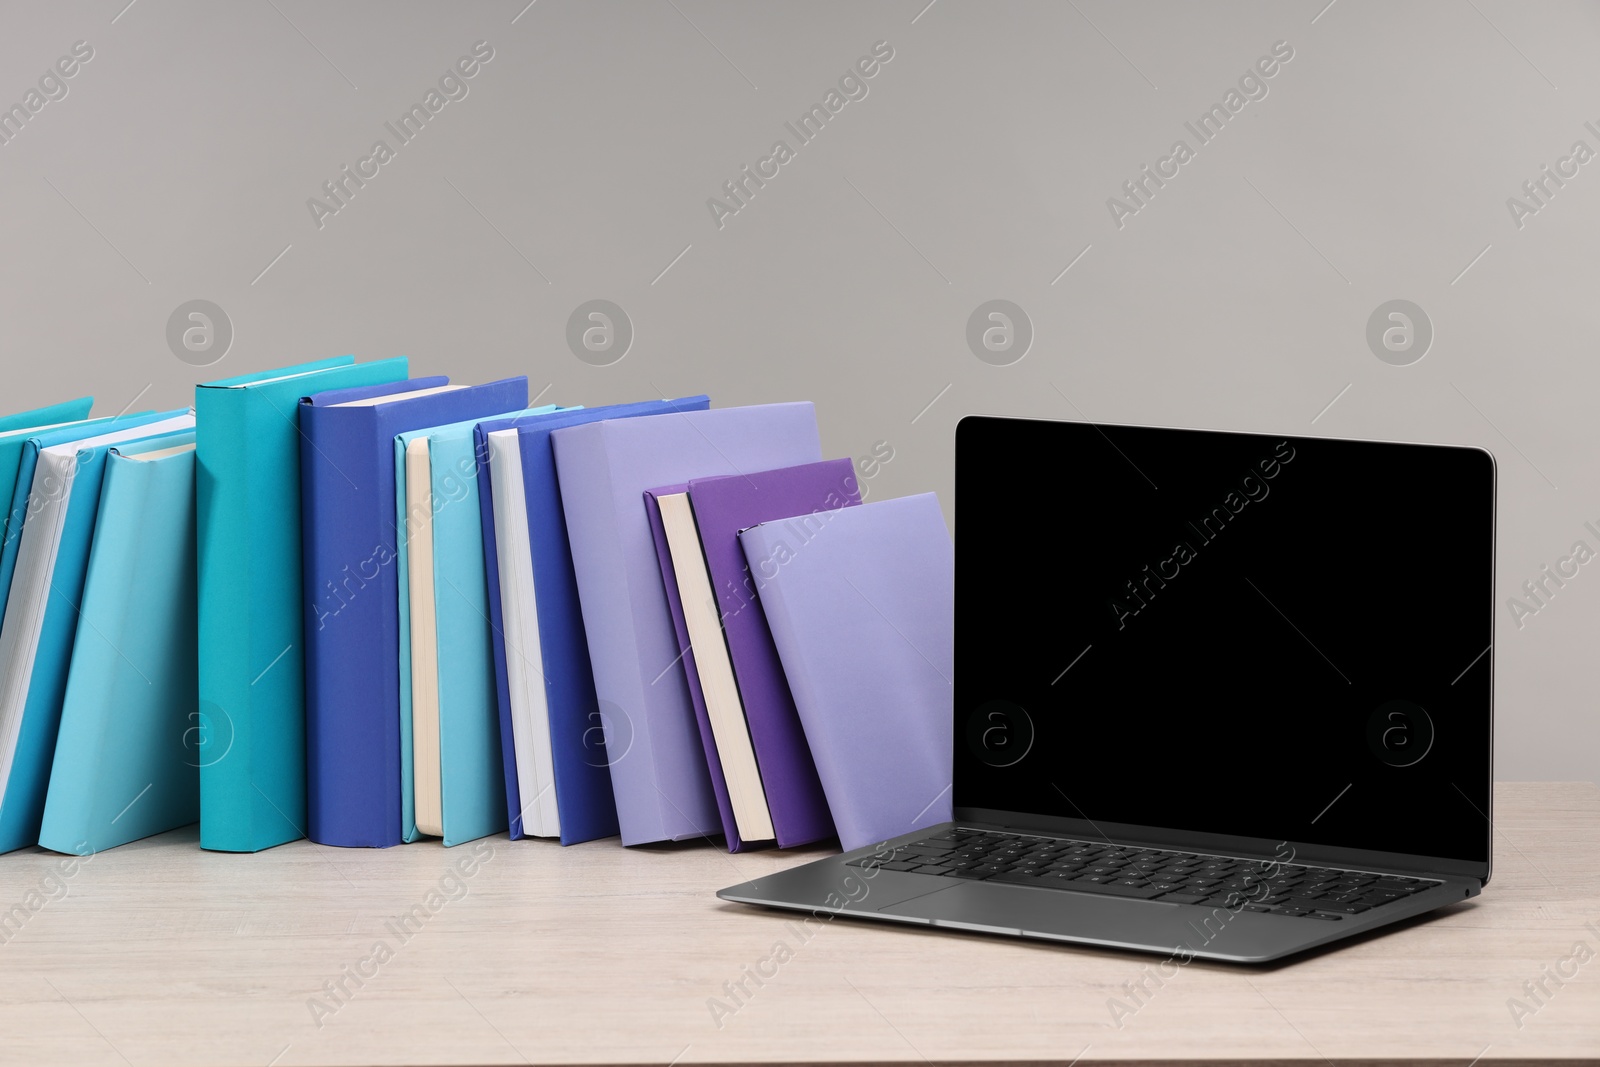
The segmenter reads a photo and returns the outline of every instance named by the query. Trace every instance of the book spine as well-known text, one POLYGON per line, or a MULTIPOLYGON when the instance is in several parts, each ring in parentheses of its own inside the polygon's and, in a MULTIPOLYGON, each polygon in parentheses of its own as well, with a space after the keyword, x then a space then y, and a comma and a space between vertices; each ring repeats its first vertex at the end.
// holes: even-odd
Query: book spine
POLYGON ((202 387, 196 390, 197 593, 199 705, 192 755, 201 770, 201 847, 226 851, 252 851, 256 846, 248 678, 244 674, 251 644, 253 612, 239 610, 250 603, 249 574, 255 559, 249 519, 251 488, 249 472, 254 443, 247 418, 248 390, 202 387))
POLYGON ((307 836, 318 843, 350 847, 380 847, 399 843, 398 719, 385 711, 397 706, 396 680, 382 669, 385 637, 393 642, 393 626, 385 626, 386 588, 392 586, 395 557, 391 519, 392 501, 383 492, 382 463, 390 443, 380 439, 375 411, 370 407, 340 408, 301 404, 301 475, 306 667, 307 836))
POLYGON ((594 756, 585 744, 590 726, 598 723, 598 707, 564 512, 548 433, 519 435, 524 497, 524 512, 516 518, 527 526, 536 593, 536 623, 540 637, 541 660, 563 845, 619 835, 613 786, 606 760, 594 756))
POLYGON ((517 654, 517 650, 507 648, 504 599, 499 554, 504 549, 496 530, 497 503, 500 508, 506 507, 510 500, 496 501, 494 492, 495 464, 503 463, 498 446, 493 446, 481 426, 474 430, 475 455, 478 460, 479 497, 491 633, 491 647, 494 659, 495 703, 500 726, 502 760, 509 835, 512 840, 523 838, 524 832, 511 704, 508 656, 517 654))

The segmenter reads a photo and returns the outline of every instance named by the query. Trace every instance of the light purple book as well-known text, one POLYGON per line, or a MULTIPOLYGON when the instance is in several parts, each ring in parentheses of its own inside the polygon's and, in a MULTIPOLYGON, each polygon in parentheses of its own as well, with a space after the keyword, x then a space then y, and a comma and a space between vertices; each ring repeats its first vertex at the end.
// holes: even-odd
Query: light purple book
POLYGON ((677 582, 676 572, 657 501, 660 496, 686 492, 687 484, 648 490, 644 495, 647 514, 679 650, 679 663, 688 688, 727 845, 730 852, 744 851, 745 845, 739 834, 727 785, 705 701, 677 582))
POLYGON ((951 541, 934 493, 864 504, 830 513, 826 524, 813 531, 789 521, 766 522, 740 533, 744 555, 760 586, 761 600, 843 848, 851 850, 951 819, 954 560, 951 541))
POLYGON ((762 470, 820 460, 821 452, 813 405, 799 402, 677 413, 593 423, 556 430, 551 435, 600 710, 597 734, 602 730, 624 845, 719 834, 721 825, 666 598, 643 499, 644 491, 701 477, 762 470))
POLYGON ((760 604, 759 583, 747 568, 739 540, 740 530, 776 519, 796 538, 821 532, 839 509, 861 505, 852 461, 840 459, 739 475, 692 479, 687 489, 720 617, 778 846, 791 847, 834 836, 834 825, 779 655, 760 604))

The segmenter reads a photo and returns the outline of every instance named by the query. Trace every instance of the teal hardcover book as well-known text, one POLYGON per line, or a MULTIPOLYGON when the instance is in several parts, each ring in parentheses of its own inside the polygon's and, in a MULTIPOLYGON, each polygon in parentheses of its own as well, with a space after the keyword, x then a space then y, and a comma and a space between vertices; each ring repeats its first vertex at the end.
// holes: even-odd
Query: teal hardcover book
POLYGON ((84 438, 82 429, 69 427, 29 440, 34 461, 23 530, 18 545, 13 583, 6 600, 6 623, 0 630, 0 853, 37 843, 79 615, 79 609, 97 516, 107 450, 110 446, 193 429, 194 417, 187 409, 145 419, 124 420, 106 433, 84 438))
POLYGON ((93 403, 93 397, 83 397, 72 400, 0 417, 0 434, 8 434, 27 429, 42 429, 87 419, 93 403))
POLYGON ((199 717, 196 721, 201 797, 201 846, 212 850, 252 852, 302 837, 306 826, 304 665, 299 408, 300 398, 330 390, 399 381, 408 377, 405 357, 361 364, 345 356, 200 385, 196 391, 197 560, 199 717))
MULTIPOLYGON (((506 830, 507 819, 478 477, 474 430, 482 418, 396 436, 397 516, 401 530, 397 568, 401 583, 402 808, 407 841, 424 834, 442 837, 447 847, 506 830)), ((549 405, 493 416, 498 419, 538 415, 565 409, 549 405)))
POLYGON ((184 744, 195 740, 198 701, 196 672, 194 435, 191 431, 112 448, 105 461, 102 491, 38 843, 55 851, 86 855, 196 822, 199 817, 199 778, 194 751, 184 744))

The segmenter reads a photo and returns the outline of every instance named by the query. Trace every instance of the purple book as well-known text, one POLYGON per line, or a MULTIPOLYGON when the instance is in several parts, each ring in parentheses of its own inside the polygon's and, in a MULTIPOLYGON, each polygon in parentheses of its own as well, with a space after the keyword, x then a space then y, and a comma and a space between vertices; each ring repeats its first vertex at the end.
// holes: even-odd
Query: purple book
POLYGON ((722 616, 723 629, 779 847, 791 847, 835 835, 834 825, 773 637, 759 603, 759 580, 749 572, 739 541, 740 530, 765 522, 786 518, 796 537, 825 528, 833 511, 861 504, 851 460, 841 459, 752 473, 690 480, 688 490, 708 570, 722 616))
POLYGON ((733 810, 694 657, 677 581, 676 573, 657 501, 660 496, 686 492, 687 484, 647 490, 644 497, 666 596, 679 646, 679 662, 688 687, 727 844, 730 852, 744 851, 745 845, 738 832, 733 810))
POLYGON ((652 488, 700 477, 754 471, 819 460, 822 453, 812 404, 795 403, 694 411, 597 422, 553 431, 551 437, 598 700, 600 723, 624 845, 686 839, 720 831, 721 824, 687 685, 674 664, 680 650, 669 611, 642 494, 652 488))
POLYGON ((836 512, 825 527, 809 536, 791 521, 767 522, 741 533, 742 548, 754 572, 762 579, 762 605, 778 647, 844 850, 855 849, 951 819, 954 560, 950 537, 933 493, 870 503, 836 512))

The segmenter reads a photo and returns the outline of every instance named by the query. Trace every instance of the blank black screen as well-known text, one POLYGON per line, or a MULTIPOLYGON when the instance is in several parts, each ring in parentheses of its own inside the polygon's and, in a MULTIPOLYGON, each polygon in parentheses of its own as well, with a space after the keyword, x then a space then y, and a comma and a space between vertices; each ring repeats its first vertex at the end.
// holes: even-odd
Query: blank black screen
POLYGON ((956 806, 1487 862, 1491 756, 1494 463, 1488 452, 1470 448, 970 417, 957 429, 956 806))

